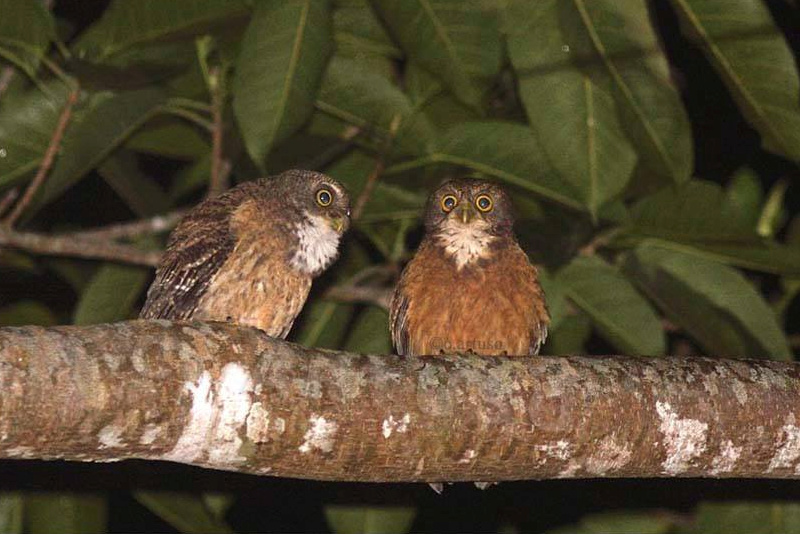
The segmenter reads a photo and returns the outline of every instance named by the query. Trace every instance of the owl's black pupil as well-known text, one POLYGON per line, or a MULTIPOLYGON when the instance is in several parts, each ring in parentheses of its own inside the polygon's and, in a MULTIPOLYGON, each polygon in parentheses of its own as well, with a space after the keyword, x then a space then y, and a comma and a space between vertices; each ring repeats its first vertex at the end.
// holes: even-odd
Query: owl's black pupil
POLYGON ((487 209, 489 207, 490 203, 489 199, 485 197, 483 197, 479 199, 479 207, 483 209, 487 209))
POLYGON ((325 204, 326 205, 330 203, 331 201, 331 195, 329 192, 325 191, 321 191, 318 195, 318 199, 321 204, 325 204))
POLYGON ((451 197, 449 197, 445 199, 444 204, 447 209, 448 207, 448 209, 453 207, 455 203, 455 200, 451 197))

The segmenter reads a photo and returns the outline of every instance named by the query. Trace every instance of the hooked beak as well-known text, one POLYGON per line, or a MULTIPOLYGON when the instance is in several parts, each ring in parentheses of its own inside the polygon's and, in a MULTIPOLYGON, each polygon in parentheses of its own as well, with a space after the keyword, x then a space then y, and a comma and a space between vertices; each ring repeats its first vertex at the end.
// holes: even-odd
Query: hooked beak
POLYGON ((457 209, 457 215, 461 222, 466 225, 470 223, 474 219, 475 215, 475 211, 470 204, 465 204, 457 209))
POLYGON ((329 217, 329 223, 332 229, 334 229, 337 233, 342 234, 347 230, 349 222, 349 217, 342 215, 333 215, 329 217))

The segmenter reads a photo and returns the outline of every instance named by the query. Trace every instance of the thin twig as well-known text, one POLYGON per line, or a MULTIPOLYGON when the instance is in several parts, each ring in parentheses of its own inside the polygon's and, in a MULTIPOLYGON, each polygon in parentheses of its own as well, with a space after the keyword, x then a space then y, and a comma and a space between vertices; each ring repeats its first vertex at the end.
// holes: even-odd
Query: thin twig
POLYGON ((357 199, 351 217, 353 221, 358 220, 363 212, 364 208, 376 186, 379 179, 385 168, 386 159, 388 155, 400 125, 401 119, 400 115, 395 115, 391 121, 389 135, 382 150, 378 155, 375 166, 367 179, 364 188, 357 199))
POLYGON ((36 175, 27 188, 22 197, 8 216, 3 222, 4 226, 11 228, 31 202, 34 196, 43 183, 52 165, 71 117, 73 107, 78 99, 80 89, 77 85, 70 94, 65 104, 57 125, 36 175))
POLYGON ((381 286, 335 286, 325 291, 324 298, 340 302, 373 304, 388 311, 392 296, 392 288, 381 286))
POLYGON ((7 191, 0 202, 0 217, 3 217, 17 199, 19 195, 19 187, 14 187, 7 191))
POLYGON ((210 71, 209 75, 212 105, 212 151, 210 181, 208 195, 215 196, 227 189, 227 177, 223 171, 223 142, 224 126, 223 117, 224 95, 224 85, 220 68, 215 66, 210 71))
POLYGON ((126 223, 120 223, 94 229, 78 231, 60 235, 56 237, 70 238, 82 240, 103 241, 112 241, 118 239, 128 239, 137 237, 146 234, 151 234, 164 232, 170 230, 178 223, 188 210, 177 210, 172 212, 126 223))
POLYGON ((78 239, 73 236, 52 236, 30 232, 18 232, 6 227, 0 229, 0 245, 49 256, 61 256, 88 259, 111 261, 146 266, 156 266, 161 256, 161 251, 146 251, 133 246, 120 244, 112 242, 87 239, 78 239))

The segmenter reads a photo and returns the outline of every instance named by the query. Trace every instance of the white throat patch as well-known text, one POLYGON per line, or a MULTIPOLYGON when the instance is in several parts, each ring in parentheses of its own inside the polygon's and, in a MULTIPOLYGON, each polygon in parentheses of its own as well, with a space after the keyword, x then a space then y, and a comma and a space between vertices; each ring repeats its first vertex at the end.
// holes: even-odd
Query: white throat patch
POLYGON ((330 265, 337 255, 340 236, 323 217, 307 214, 305 220, 296 226, 296 231, 298 238, 297 250, 291 260, 292 267, 300 271, 312 275, 317 275, 330 265))
POLYGON ((491 254, 490 245, 495 238, 487 232, 488 224, 483 221, 475 221, 469 225, 465 225, 453 219, 448 218, 436 236, 440 243, 445 249, 446 254, 454 260, 459 271, 466 265, 483 258, 488 258, 491 254))

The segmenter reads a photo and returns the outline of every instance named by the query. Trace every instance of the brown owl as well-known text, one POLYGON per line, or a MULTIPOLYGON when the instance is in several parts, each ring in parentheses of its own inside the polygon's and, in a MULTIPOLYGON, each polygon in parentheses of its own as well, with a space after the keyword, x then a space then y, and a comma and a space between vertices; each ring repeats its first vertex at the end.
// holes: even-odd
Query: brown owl
POLYGON ((444 353, 471 353, 485 355, 520 355, 537 354, 547 335, 549 316, 535 268, 517 242, 513 230, 513 216, 510 198, 500 186, 487 181, 463 179, 446 182, 429 198, 425 216, 425 234, 416 254, 403 271, 391 303, 390 330, 395 347, 399 355, 430 355, 444 353))
POLYGON ((244 183, 215 198, 205 200, 186 215, 172 233, 139 317, 151 319, 230 321, 259 328, 271 336, 285 338, 306 299, 313 279, 325 270, 337 257, 340 238, 349 226, 350 207, 347 193, 340 184, 326 175, 310 171, 290 170, 277 176, 244 183))

